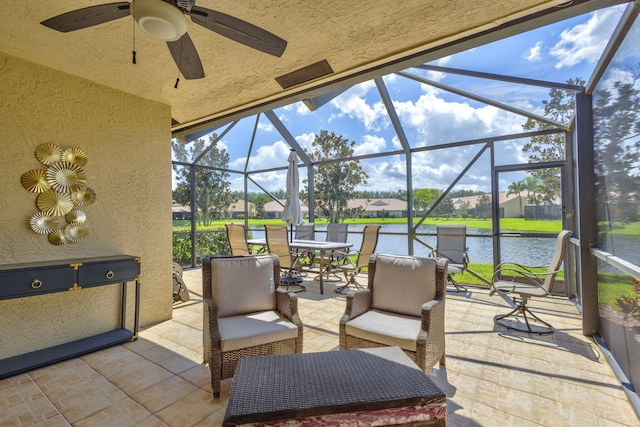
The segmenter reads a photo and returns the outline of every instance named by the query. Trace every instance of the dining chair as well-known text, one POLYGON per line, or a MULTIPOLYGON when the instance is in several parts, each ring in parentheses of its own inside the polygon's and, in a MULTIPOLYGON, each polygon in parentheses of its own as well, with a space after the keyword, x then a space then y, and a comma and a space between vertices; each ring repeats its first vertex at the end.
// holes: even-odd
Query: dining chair
POLYGON ((331 223, 327 225, 326 241, 341 242, 346 242, 348 235, 348 224, 342 223, 331 223))
MULTIPOLYGON (((340 263, 345 261, 339 253, 343 251, 323 251, 322 256, 317 253, 314 260, 314 264, 318 266, 320 273, 326 275, 326 280, 329 280, 330 273, 339 278, 339 276, 333 271, 340 263)), ((326 241, 335 242, 347 242, 348 234, 348 224, 340 223, 331 223, 327 225, 326 241)), ((319 279, 319 276, 315 278, 315 280, 319 279)))
POLYGON ((227 223, 225 225, 227 233, 227 239, 229 246, 231 254, 235 256, 240 255, 249 255, 251 251, 247 243, 245 227, 243 224, 227 223))
POLYGON ((343 273, 347 282, 345 285, 336 288, 335 293, 341 293, 352 284, 356 289, 363 288, 355 279, 358 274, 368 265, 370 258, 375 251, 377 245, 379 233, 381 226, 377 225, 366 225, 363 231, 363 237, 360 249, 358 251, 342 252, 345 262, 339 266, 343 273), (351 260, 351 256, 356 256, 355 264, 351 260))
POLYGON ((466 292, 466 288, 457 282, 452 275, 464 273, 467 269, 467 265, 469 260, 468 253, 468 249, 466 245, 466 225, 438 225, 436 232, 437 240, 436 247, 431 256, 444 257, 449 260, 448 269, 448 274, 447 279, 455 288, 457 292, 466 292))
POLYGON ((296 226, 295 233, 295 240, 315 240, 315 223, 306 223, 302 224, 296 226))
MULTIPOLYGON (((315 240, 315 223, 304 223, 296 226, 295 233, 295 240, 315 240)), ((297 253, 298 257, 298 261, 302 268, 307 268, 312 267, 314 263, 314 251, 308 250, 301 250, 293 249, 293 251, 297 253)))
POLYGON ((280 285, 285 286, 288 291, 290 286, 297 286, 301 288, 298 292, 306 290, 306 287, 301 284, 303 280, 300 274, 301 266, 298 261, 298 254, 291 251, 289 244, 289 240, 287 227, 283 225, 264 225, 267 248, 268 252, 275 254, 279 257, 280 265, 281 269, 286 270, 286 274, 281 276, 280 285))

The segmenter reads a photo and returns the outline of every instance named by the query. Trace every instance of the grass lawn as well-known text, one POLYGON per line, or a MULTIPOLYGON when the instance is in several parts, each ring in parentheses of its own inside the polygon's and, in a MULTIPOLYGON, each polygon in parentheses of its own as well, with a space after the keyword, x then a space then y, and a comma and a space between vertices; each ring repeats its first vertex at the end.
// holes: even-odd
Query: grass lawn
MULTIPOLYGON (((501 220, 501 228, 506 231, 539 232, 552 232, 557 233, 561 231, 561 221, 556 221, 526 220, 522 218, 507 218, 501 220)), ((479 218, 452 218, 448 219, 444 218, 428 218, 422 224, 429 225, 452 224, 466 224, 468 228, 485 229, 490 230, 492 227, 492 221, 479 218)), ((347 219, 344 223, 353 224, 406 224, 406 218, 360 218, 356 219, 347 219)), ((274 224, 281 225, 284 223, 279 219, 249 219, 249 227, 258 227, 265 224, 274 224)), ((225 219, 213 221, 210 226, 204 226, 198 225, 197 229, 215 229, 224 228, 224 224, 228 222, 244 222, 238 218, 233 220, 225 219)), ((191 222, 187 220, 173 220, 173 228, 184 228, 188 229, 179 231, 188 231, 191 222)), ((314 222, 317 224, 328 224, 326 220, 319 219, 314 222)), ((418 223, 420 219, 414 219, 414 224, 418 223)))

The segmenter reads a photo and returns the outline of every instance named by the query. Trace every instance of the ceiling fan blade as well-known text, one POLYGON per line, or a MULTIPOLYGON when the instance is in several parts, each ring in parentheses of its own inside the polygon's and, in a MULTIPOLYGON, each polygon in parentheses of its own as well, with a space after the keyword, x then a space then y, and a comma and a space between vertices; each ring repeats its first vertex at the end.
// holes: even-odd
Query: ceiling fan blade
POLYGON ((167 42, 170 52, 182 75, 187 79, 199 79, 204 77, 204 72, 200 58, 194 45, 188 33, 185 33, 181 38, 175 41, 167 42))
POLYGON ((190 16, 193 22, 230 39, 250 47, 275 56, 280 57, 284 52, 287 42, 279 37, 263 29, 245 21, 223 13, 197 6, 193 6, 190 16))
POLYGON ((41 24, 55 30, 62 32, 68 32, 86 28, 104 23, 130 15, 130 2, 118 2, 88 7, 68 12, 51 18, 41 22, 41 24))

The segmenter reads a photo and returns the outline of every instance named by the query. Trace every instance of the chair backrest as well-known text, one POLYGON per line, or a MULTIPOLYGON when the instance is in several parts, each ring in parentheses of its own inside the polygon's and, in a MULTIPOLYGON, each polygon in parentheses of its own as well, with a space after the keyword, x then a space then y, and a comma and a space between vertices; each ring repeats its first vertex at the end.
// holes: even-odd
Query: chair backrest
MULTIPOLYGON (((218 318, 262 311, 273 310, 276 306, 275 288, 278 282, 280 272, 278 258, 270 254, 260 254, 262 255, 215 257, 205 259, 208 263, 208 271, 203 273, 203 293, 205 297, 210 297, 218 306, 218 318)), ((206 265, 203 261, 203 270, 206 265)))
POLYGON ((437 228, 437 239, 436 252, 438 256, 441 256, 449 259, 451 264, 459 264, 466 268, 467 260, 466 251, 467 253, 466 240, 466 225, 439 225, 437 228))
POLYGON ((556 246, 554 254, 552 259, 547 269, 547 275, 544 282, 543 286, 545 290, 549 291, 554 281, 558 271, 561 265, 564 260, 566 252, 567 242, 572 233, 572 232, 568 230, 564 230, 559 233, 557 239, 556 246))
POLYGON ((279 257, 280 267, 290 269, 293 264, 292 257, 289 245, 287 227, 283 225, 264 225, 266 242, 269 253, 275 254, 279 257))
POLYGON ((380 226, 378 225, 366 225, 363 231, 363 238, 356 262, 356 268, 362 268, 367 266, 369 262, 371 256, 375 251, 377 245, 380 226))
POLYGON ((306 224, 296 225, 295 235, 295 239, 304 240, 315 240, 315 223, 308 223, 306 224))
POLYGON ((379 310, 388 311, 411 316, 420 317, 422 304, 437 298, 443 298, 444 286, 439 286, 443 289, 438 290, 436 277, 437 271, 437 262, 435 258, 381 254, 377 253, 371 256, 368 269, 369 281, 369 287, 372 293, 372 307, 379 310))
POLYGON ((244 224, 239 224, 229 223, 225 225, 227 233, 227 238, 230 249, 231 255, 246 255, 251 254, 247 243, 245 229, 244 224))
POLYGON ((348 234, 348 224, 330 223, 327 227, 326 241, 339 242, 346 242, 348 234))

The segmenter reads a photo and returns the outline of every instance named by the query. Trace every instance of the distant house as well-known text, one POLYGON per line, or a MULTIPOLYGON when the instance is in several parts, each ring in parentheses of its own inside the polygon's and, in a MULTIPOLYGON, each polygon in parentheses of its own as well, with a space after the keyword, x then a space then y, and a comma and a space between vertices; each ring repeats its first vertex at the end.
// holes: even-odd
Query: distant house
MULTIPOLYGON (((238 200, 230 205, 228 211, 228 218, 237 218, 245 215, 245 200, 238 200)), ((247 206, 248 218, 256 218, 256 208, 254 203, 248 201, 247 206)))
POLYGON ((399 199, 389 198, 383 198, 381 199, 356 199, 348 201, 348 208, 360 208, 365 212, 361 215, 372 218, 381 217, 389 217, 402 218, 407 217, 407 202, 399 199))
MULTIPOLYGON (((555 204, 539 206, 530 204, 525 191, 518 194, 509 194, 506 192, 499 192, 499 204, 500 218, 515 218, 524 217, 530 219, 555 219, 561 217, 561 207, 559 202, 555 204)), ((465 203, 468 203, 467 207, 470 213, 481 216, 481 213, 477 211, 477 205, 481 195, 467 196, 453 199, 454 209, 454 213, 459 213, 465 203)), ((490 212, 486 212, 487 216, 490 216, 490 212)))
POLYGON ((176 204, 172 204, 172 220, 190 220, 191 218, 191 211, 190 207, 185 206, 176 204))
MULTIPOLYGON (((286 200, 283 199, 279 202, 275 200, 272 200, 264 204, 262 218, 275 219, 282 218, 284 207, 286 200)), ((308 212, 308 208, 305 204, 301 202, 301 208, 303 216, 307 216, 308 212)))

